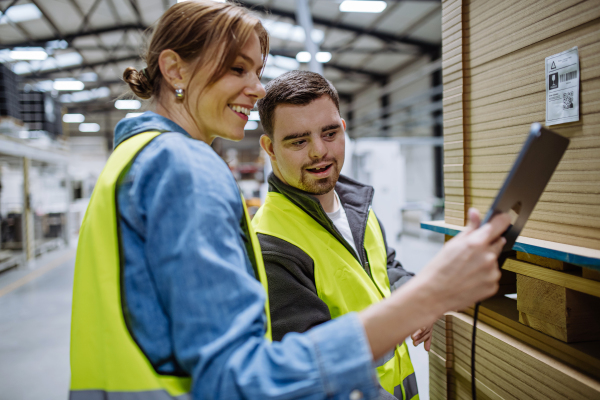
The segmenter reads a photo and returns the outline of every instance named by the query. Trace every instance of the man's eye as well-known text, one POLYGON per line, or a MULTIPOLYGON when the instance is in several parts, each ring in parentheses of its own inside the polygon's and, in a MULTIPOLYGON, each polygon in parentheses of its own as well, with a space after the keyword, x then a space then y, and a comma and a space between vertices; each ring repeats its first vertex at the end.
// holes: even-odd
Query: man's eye
POLYGON ((331 137, 335 136, 337 132, 333 131, 333 132, 326 133, 325 137, 326 136, 327 137, 331 137))
POLYGON ((232 71, 236 72, 238 74, 243 74, 244 70, 242 67, 232 67, 232 71))
POLYGON ((294 146, 298 146, 303 144, 307 141, 303 140, 299 140, 301 141, 292 142, 293 147, 294 146))

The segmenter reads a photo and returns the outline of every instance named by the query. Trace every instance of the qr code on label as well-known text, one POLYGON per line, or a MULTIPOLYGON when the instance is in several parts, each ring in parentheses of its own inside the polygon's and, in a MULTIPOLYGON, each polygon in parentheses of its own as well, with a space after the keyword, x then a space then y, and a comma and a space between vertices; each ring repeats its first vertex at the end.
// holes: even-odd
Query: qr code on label
POLYGON ((569 91, 571 92, 567 92, 563 93, 563 109, 565 110, 574 108, 573 101, 573 91, 569 91))

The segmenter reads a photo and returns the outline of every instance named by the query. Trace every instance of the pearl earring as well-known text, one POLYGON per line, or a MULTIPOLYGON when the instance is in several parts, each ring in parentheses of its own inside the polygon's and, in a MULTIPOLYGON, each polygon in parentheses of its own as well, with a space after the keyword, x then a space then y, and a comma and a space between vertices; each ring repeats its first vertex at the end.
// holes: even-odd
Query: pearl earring
POLYGON ((179 100, 183 100, 184 96, 184 89, 178 88, 176 88, 175 93, 177 99, 179 100))

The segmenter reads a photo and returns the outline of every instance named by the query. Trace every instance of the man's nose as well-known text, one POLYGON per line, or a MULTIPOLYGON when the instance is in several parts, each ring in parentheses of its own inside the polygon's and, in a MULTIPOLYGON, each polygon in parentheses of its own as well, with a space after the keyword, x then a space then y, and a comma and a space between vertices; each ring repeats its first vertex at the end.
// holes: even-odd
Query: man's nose
POLYGON ((317 159, 322 158, 327 154, 328 150, 326 145, 324 141, 319 137, 318 139, 314 140, 311 141, 311 144, 309 152, 309 157, 317 159))

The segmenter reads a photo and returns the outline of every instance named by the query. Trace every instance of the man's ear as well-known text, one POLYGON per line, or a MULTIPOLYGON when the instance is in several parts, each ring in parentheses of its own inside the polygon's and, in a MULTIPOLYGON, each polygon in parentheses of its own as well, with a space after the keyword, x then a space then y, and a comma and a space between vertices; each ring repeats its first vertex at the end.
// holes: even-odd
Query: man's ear
POLYGON ((174 51, 170 49, 166 49, 161 52, 158 59, 160 71, 166 83, 172 88, 186 88, 187 84, 186 77, 186 65, 179 55, 174 51))
POLYGON ((272 161, 276 161, 276 160, 273 148, 273 143, 271 139, 268 135, 264 134, 263 134, 260 139, 260 144, 263 149, 268 155, 271 160, 272 161))
POLYGON ((346 126, 347 126, 345 121, 342 117, 341 119, 344 132, 345 130, 346 132, 346 126))

